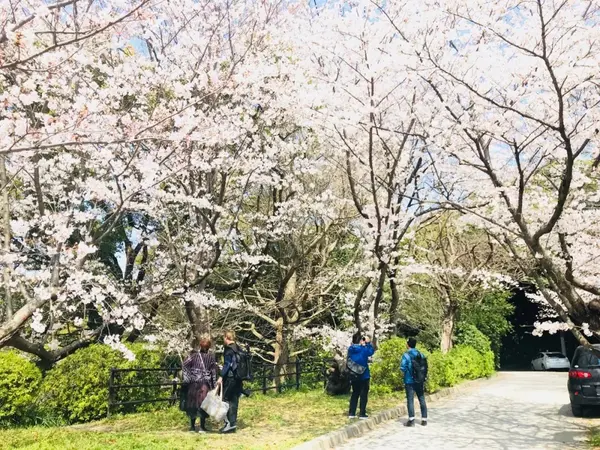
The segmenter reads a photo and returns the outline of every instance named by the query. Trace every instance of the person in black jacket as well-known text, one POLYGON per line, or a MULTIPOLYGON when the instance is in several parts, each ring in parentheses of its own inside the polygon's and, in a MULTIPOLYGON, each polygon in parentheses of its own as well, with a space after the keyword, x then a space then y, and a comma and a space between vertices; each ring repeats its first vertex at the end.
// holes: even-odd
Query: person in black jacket
POLYGON ((236 337, 234 331, 227 331, 224 335, 224 342, 225 346, 224 353, 224 365, 218 383, 222 383, 223 393, 223 400, 229 404, 229 408, 225 425, 220 431, 223 433, 232 433, 236 432, 237 424, 237 419, 239 399, 243 392, 243 382, 236 375, 238 356, 241 350, 235 341, 236 337))
POLYGON ((343 370, 339 362, 333 360, 326 372, 326 392, 330 395, 345 395, 349 393, 351 385, 347 371, 343 370))

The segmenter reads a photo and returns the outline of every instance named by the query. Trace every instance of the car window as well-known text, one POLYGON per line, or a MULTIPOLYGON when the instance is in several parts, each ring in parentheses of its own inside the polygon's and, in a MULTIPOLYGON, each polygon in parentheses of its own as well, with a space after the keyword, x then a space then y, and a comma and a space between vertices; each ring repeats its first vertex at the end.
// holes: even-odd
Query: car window
POLYGON ((554 358, 564 358, 564 356, 563 354, 554 352, 555 353, 549 353, 545 354, 549 357, 554 358))
POLYGON ((600 359, 592 353, 589 349, 585 348, 581 348, 576 351, 574 358, 573 365, 582 368, 587 368, 600 366, 600 359))

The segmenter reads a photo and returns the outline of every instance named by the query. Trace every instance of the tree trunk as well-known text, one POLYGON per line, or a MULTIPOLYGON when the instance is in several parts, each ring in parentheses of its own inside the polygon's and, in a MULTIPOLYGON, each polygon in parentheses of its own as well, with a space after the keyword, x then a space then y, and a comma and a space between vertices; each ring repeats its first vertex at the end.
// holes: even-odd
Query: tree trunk
MULTIPOLYGON (((6 156, 0 156, 0 188, 2 191, 2 222, 3 234, 2 253, 6 253, 10 252, 10 241, 11 237, 10 228, 10 212, 9 197, 8 178, 6 170, 6 156)), ((13 306, 10 288, 10 272, 8 267, 5 267, 3 271, 4 293, 4 301, 5 307, 4 316, 4 320, 10 319, 13 315, 13 306)))
POLYGON ((355 325, 358 331, 362 333, 362 324, 360 316, 361 308, 362 301, 367 291, 371 284, 371 279, 367 279, 363 284, 359 290, 355 298, 353 316, 355 325))
POLYGON ((200 305, 194 305, 195 316, 196 318, 192 326, 194 338, 198 344, 202 338, 206 336, 210 336, 211 331, 209 318, 208 313, 205 307, 200 305))
MULTIPOLYGON (((185 307, 186 313, 192 329, 192 338, 194 342, 193 344, 198 345, 202 337, 210 335, 211 328, 208 313, 203 305, 197 305, 190 302, 186 302, 185 307)), ((198 289, 203 291, 204 287, 199 285, 198 289)))
POLYGON ((448 353, 452 349, 456 318, 456 308, 452 305, 447 305, 442 322, 441 341, 441 350, 443 354, 448 353))
POLYGON ((396 272, 394 272, 390 281, 391 298, 390 309, 390 322, 393 327, 392 332, 397 335, 398 323, 398 309, 400 301, 398 286, 395 280, 396 272))
POLYGON ((274 385, 279 393, 281 389, 286 382, 286 377, 288 373, 289 355, 289 348, 284 327, 284 322, 283 318, 278 318, 275 328, 276 334, 275 343, 273 344, 274 350, 274 385))
MULTIPOLYGON (((20 308, 11 318, 3 323, 0 327, 0 348, 5 344, 6 340, 10 338, 13 334, 19 330, 33 314, 36 310, 46 304, 50 300, 45 298, 43 299, 39 298, 33 299, 20 308)), ((54 300, 57 298, 54 295, 54 300)))
POLYGON ((383 298, 383 294, 386 277, 386 273, 383 267, 380 270, 380 276, 378 282, 377 289, 370 316, 370 327, 372 331, 371 340, 374 347, 377 348, 378 333, 377 332, 377 320, 379 316, 380 303, 383 298))
POLYGON ((95 330, 88 332, 78 340, 72 342, 59 350, 53 351, 46 350, 42 344, 30 342, 17 333, 13 335, 6 341, 6 345, 32 355, 38 356, 39 360, 37 364, 42 370, 49 370, 54 364, 78 350, 87 347, 93 343, 97 342, 102 333, 104 325, 95 330))

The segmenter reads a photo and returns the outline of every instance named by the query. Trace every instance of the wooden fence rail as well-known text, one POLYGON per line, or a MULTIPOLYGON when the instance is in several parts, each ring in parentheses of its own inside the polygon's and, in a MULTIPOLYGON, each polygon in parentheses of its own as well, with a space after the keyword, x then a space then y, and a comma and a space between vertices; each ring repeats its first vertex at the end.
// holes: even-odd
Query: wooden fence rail
MULTIPOLYGON (((117 411, 131 412, 133 406, 144 404, 165 402, 172 406, 179 403, 179 393, 182 379, 180 367, 165 368, 110 369, 108 388, 108 416, 117 411)), ((265 394, 272 390, 278 393, 291 389, 299 389, 303 386, 316 386, 321 383, 325 383, 327 366, 332 361, 327 359, 298 359, 294 362, 283 364, 253 363, 254 380, 244 384, 249 392, 261 392, 265 394)))

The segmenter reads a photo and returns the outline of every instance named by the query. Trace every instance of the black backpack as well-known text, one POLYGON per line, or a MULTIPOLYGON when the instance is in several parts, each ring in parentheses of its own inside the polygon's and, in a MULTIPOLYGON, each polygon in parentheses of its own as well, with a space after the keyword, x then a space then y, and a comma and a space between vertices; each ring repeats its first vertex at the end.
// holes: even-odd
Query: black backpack
POLYGON ((427 380, 428 372, 428 365, 427 358, 420 352, 415 356, 410 355, 411 360, 412 364, 412 376, 415 383, 423 383, 427 380))
POLYGON ((252 356, 248 349, 244 350, 238 347, 238 351, 234 350, 235 360, 236 364, 234 370, 234 376, 237 380, 244 381, 253 381, 252 364, 252 356))

